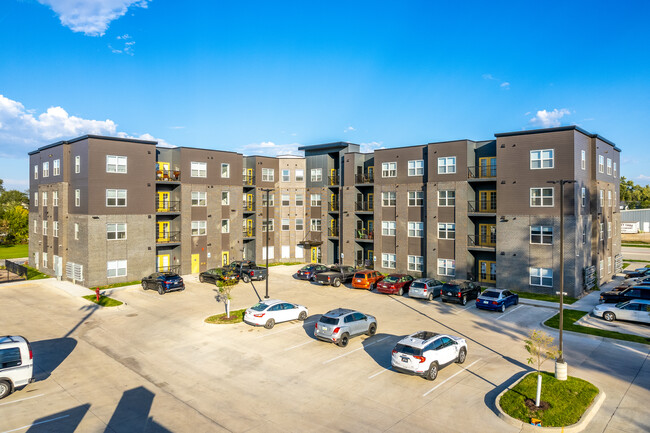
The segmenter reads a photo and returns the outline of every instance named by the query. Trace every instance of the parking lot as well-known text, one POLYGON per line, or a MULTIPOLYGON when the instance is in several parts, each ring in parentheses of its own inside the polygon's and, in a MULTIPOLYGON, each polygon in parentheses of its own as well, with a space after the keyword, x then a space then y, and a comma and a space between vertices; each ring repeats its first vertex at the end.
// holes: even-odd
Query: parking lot
MULTIPOLYGON (((215 301, 215 287, 186 276, 187 290, 163 295, 133 287, 112 294, 127 305, 117 308, 99 310, 83 299, 70 297, 40 281, 0 287, 1 333, 23 335, 33 342, 37 382, 0 401, 0 433, 25 430, 34 431, 179 431, 283 431, 518 431, 495 416, 493 401, 500 391, 530 370, 522 341, 529 329, 540 328, 540 322, 553 315, 554 309, 518 304, 503 313, 477 310, 472 302, 465 306, 384 295, 345 287, 333 288, 291 278, 297 267, 271 267, 270 296, 308 306, 310 315, 305 322, 279 323, 271 330, 243 325, 209 325, 202 322, 208 316, 223 312, 225 306, 215 301), (434 382, 390 371, 391 350, 400 338, 418 330, 429 330, 466 338, 469 348, 466 363, 443 368, 434 382), (313 339, 313 327, 320 314, 337 307, 353 308, 378 318, 377 335, 356 337, 344 348, 313 339)), ((569 364, 569 374, 585 378, 607 392, 605 402, 588 431, 647 431, 650 419, 645 403, 650 395, 649 346, 566 333, 564 354, 569 364)), ((241 283, 233 291, 232 309, 249 307, 258 300, 252 286, 241 283)), ((254 282, 256 290, 263 296, 265 282, 254 282)), ((553 365, 549 362, 543 367, 552 371, 553 365)))

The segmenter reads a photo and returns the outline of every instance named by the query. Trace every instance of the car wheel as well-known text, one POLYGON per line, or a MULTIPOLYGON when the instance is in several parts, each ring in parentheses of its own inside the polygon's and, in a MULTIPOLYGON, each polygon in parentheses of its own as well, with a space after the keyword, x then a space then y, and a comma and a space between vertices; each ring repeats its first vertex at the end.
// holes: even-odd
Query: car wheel
POLYGON ((348 345, 349 339, 349 335, 348 333, 344 333, 341 337, 338 343, 339 346, 341 347, 345 347, 348 345))
POLYGON ((503 314, 506 310, 506 308, 505 304, 506 303, 502 304, 500 309, 503 314))
POLYGON ((141 284, 142 286, 143 290, 147 290, 148 286, 147 288, 147 283, 143 281, 141 284))
POLYGON ((376 287, 376 285, 375 284, 371 284, 369 287, 369 291, 375 291, 376 287))
POLYGON ((616 318, 614 313, 608 311, 603 314, 603 319, 609 322, 611 322, 615 320, 616 318))
POLYGON ((9 382, 5 380, 0 380, 0 399, 1 399, 7 396, 11 393, 11 386, 9 382))
POLYGON ((303 321, 307 318, 307 312, 303 311, 299 313, 298 320, 303 321))
POLYGON ((398 294, 399 296, 403 296, 404 292, 403 288, 400 288, 398 294))
POLYGON ((377 327, 376 323, 371 323, 368 329, 367 335, 370 336, 371 336, 375 335, 377 328, 377 327))
POLYGON ((434 361, 430 366, 428 371, 426 373, 425 378, 428 380, 432 381, 436 379, 438 372, 438 363, 434 361))
POLYGON ((272 329, 273 328, 275 324, 275 320, 274 319, 270 319, 265 323, 264 328, 268 329, 272 329))
POLYGON ((242 277, 242 281, 245 283, 249 283, 251 280, 249 275, 244 274, 242 277))
POLYGON ((465 362, 466 358, 466 350, 465 348, 461 348, 459 352, 458 357, 456 362, 459 364, 463 364, 465 362))
POLYGON ((434 297, 433 294, 434 293, 429 293, 428 298, 429 301, 432 301, 434 297))
POLYGON ((464 294, 461 300, 461 304, 464 306, 466 305, 467 301, 467 296, 465 295, 464 294))
POLYGON ((519 301, 518 296, 516 299, 515 297, 514 304, 514 305, 518 305, 518 299, 519 301))
POLYGON ((165 293, 163 288, 162 285, 159 285, 157 290, 159 294, 159 295, 163 295, 165 293))
POLYGON ((335 287, 339 287, 341 284, 341 282, 339 278, 335 278, 332 284, 335 287))
POLYGON ((199 281, 200 283, 204 283, 204 277, 201 275, 199 275, 199 281))

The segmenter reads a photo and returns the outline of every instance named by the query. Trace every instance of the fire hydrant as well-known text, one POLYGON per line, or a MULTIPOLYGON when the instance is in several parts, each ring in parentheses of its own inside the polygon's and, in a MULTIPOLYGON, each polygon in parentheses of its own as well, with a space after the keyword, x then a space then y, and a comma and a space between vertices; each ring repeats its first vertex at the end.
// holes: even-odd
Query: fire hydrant
POLYGON ((100 292, 99 287, 96 287, 95 290, 97 302, 99 303, 100 297, 100 292))

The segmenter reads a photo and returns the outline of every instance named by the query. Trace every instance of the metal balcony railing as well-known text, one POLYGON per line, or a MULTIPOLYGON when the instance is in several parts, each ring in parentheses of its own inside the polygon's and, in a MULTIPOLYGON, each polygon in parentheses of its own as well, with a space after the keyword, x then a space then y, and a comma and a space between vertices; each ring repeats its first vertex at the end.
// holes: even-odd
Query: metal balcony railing
POLYGON ((481 200, 477 201, 468 201, 468 213, 496 213, 496 205, 497 205, 496 201, 489 200, 481 200))
POLYGON ((374 238, 374 231, 369 231, 366 229, 358 229, 356 230, 355 231, 355 239, 364 240, 373 240, 374 238))
POLYGON ((339 231, 338 227, 333 227, 335 228, 328 228, 328 236, 331 237, 338 237, 339 235, 339 231))
POLYGON ((253 186, 255 182, 255 177, 252 175, 243 175, 243 184, 246 185, 253 186))
POLYGON ((181 179, 181 174, 180 170, 156 170, 156 180, 159 181, 180 181, 181 179))
POLYGON ((331 176, 332 175, 328 176, 328 185, 331 186, 338 186, 339 184, 339 175, 331 176))
POLYGON ((490 164, 486 165, 473 166, 468 167, 468 178, 473 179, 483 179, 496 178, 496 164, 490 164))
POLYGON ((374 264, 372 260, 361 260, 355 259, 354 262, 354 267, 358 269, 366 269, 373 270, 374 268, 374 264))
POLYGON ((255 230, 254 228, 251 228, 247 229, 243 229, 243 237, 246 238, 254 237, 255 235, 255 230))
POLYGON ((356 174, 355 177, 355 184, 370 184, 374 182, 374 174, 372 173, 368 173, 364 174, 356 174))
POLYGON ((496 232, 495 234, 479 235, 468 235, 468 247, 477 247, 496 248, 496 232))
POLYGON ((181 268, 180 265, 168 265, 166 266, 157 266, 157 272, 168 272, 179 273, 181 268))
POLYGON ((374 209, 373 203, 372 203, 366 201, 362 202, 355 202, 355 211, 361 212, 363 211, 367 211, 369 212, 374 210, 373 207, 374 209))
POLYGON ((339 210, 339 206, 338 199, 335 199, 338 201, 330 201, 328 204, 328 211, 333 212, 338 212, 339 210))
POLYGON ((245 201, 243 204, 243 211, 246 212, 254 212, 255 210, 255 202, 253 201, 245 201))
POLYGON ((174 231, 172 232, 157 232, 156 243, 159 244, 172 243, 176 243, 180 242, 180 231, 174 231))
POLYGON ((181 212, 180 200, 160 200, 156 199, 156 212, 160 213, 171 212, 181 212))

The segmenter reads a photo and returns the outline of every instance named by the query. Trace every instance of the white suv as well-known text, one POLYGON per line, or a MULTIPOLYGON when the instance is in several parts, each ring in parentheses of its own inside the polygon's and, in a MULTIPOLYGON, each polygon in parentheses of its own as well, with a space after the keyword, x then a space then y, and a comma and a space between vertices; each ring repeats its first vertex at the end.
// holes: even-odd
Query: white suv
POLYGON ((18 387, 22 387, 34 381, 33 372, 33 356, 30 344, 24 337, 18 336, 4 336, 0 338, 0 399, 4 398, 14 391, 18 387))
POLYGON ((435 333, 427 331, 419 331, 399 341, 393 350, 391 362, 394 370, 403 373, 422 376, 429 380, 435 380, 439 369, 454 362, 461 364, 465 361, 467 354, 467 345, 465 339, 448 335, 435 333))

